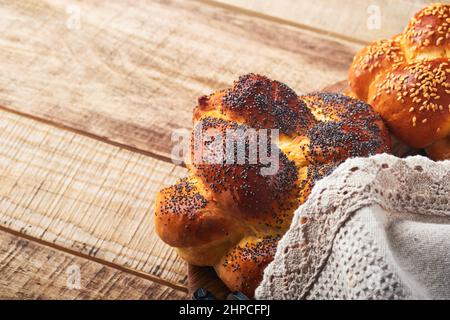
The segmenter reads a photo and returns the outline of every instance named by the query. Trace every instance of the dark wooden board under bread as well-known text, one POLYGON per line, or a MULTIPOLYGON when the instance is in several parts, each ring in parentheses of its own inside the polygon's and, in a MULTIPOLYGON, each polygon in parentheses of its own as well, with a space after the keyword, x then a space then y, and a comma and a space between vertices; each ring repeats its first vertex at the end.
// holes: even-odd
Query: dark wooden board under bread
MULTIPOLYGON (((200 288, 204 288, 211 292, 217 299, 225 299, 230 292, 228 289, 218 277, 212 267, 201 267, 190 265, 188 267, 188 284, 189 296, 191 297, 196 290, 200 288)), ((410 148, 393 137, 392 138, 393 154, 402 158, 415 155, 420 154, 420 150, 410 148)), ((347 93, 349 89, 346 81, 341 81, 326 87, 321 92, 328 92, 347 93)))

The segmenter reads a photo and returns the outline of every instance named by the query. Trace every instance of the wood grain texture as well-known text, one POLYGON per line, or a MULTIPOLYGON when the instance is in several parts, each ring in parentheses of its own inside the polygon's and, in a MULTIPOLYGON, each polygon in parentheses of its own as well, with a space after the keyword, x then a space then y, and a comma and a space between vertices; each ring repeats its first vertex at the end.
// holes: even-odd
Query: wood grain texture
MULTIPOLYGON (((22 234, 28 240, 0 234, 0 297, 47 298, 59 297, 80 298, 150 298, 146 293, 154 291, 152 298, 176 298, 183 294, 153 283, 149 277, 182 290, 187 286, 186 264, 179 259, 174 250, 162 243, 154 232, 152 216, 155 193, 185 174, 185 170, 170 163, 171 134, 174 129, 191 127, 190 119, 197 97, 228 86, 241 74, 255 72, 283 81, 299 93, 316 90, 346 77, 347 68, 360 45, 327 35, 327 29, 314 31, 260 17, 209 3, 177 0, 75 1, 12 1, 0 0, 0 68, 0 227, 22 234), (62 271, 70 263, 79 263, 86 278, 86 291, 82 293, 69 292, 64 287, 62 271), (68 28, 77 11, 80 10, 80 28, 68 28), (145 280, 135 275, 133 271, 149 274, 145 280), (18 114, 53 124, 49 126, 18 114), (146 157, 129 149, 154 156, 146 157)), ((350 16, 328 17, 326 21, 350 28, 350 16)))
POLYGON ((138 0, 116 1, 60 1, 56 0, 36 1, 31 0, 17 1, 0 0, 0 67, 2 71, 0 78, 0 105, 110 141, 138 149, 168 159, 171 145, 170 137, 174 128, 191 128, 192 110, 199 96, 230 86, 240 75, 251 72, 260 73, 287 83, 299 93, 315 90, 344 78, 358 45, 336 41, 330 37, 242 14, 235 11, 194 1, 150 1, 138 0), (76 16, 71 8, 75 5, 80 14, 80 29, 67 28, 76 16))
POLYGON ((187 299, 187 293, 171 288, 101 264, 56 250, 26 239, 0 231, 0 299, 126 299, 187 299))
MULTIPOLYGON (((389 38, 403 30, 414 13, 427 4, 437 2, 429 0, 316 0, 281 0, 273 1, 251 0, 204 0, 208 2, 217 3, 238 8, 255 15, 263 15, 269 19, 296 26, 309 28, 338 37, 360 43, 368 43, 378 39, 389 38), (379 17, 380 24, 372 24, 374 14, 379 17)), ((440 2, 450 3, 450 0, 445 0, 440 2)))
POLYGON ((71 250, 128 268, 146 273, 179 287, 186 286, 186 265, 177 256, 174 250, 163 243, 154 232, 153 219, 155 193, 165 185, 173 184, 177 178, 185 174, 185 169, 177 166, 135 153, 0 110, 0 226, 22 233, 71 250))

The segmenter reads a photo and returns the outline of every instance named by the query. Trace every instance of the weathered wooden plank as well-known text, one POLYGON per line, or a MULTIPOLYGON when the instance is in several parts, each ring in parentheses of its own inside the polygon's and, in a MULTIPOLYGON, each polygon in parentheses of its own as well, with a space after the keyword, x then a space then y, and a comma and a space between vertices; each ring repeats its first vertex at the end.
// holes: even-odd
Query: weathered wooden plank
MULTIPOLYGON (((389 38, 403 30, 414 13, 427 4, 437 1, 423 0, 357 0, 324 0, 308 1, 286 0, 272 1, 250 0, 203 0, 209 3, 218 3, 227 7, 234 7, 246 12, 256 15, 263 15, 267 18, 292 25, 309 28, 338 37, 360 43, 367 43, 378 39, 389 38)), ((443 0, 444 3, 449 3, 449 0, 443 0)))
POLYGON ((28 235, 65 248, 128 268, 148 273, 180 287, 184 287, 186 283, 186 265, 177 256, 174 250, 160 241, 154 231, 153 221, 154 199, 156 192, 165 185, 174 183, 177 178, 185 174, 185 169, 177 166, 107 144, 4 111, 0 112, 0 226, 28 235))
POLYGON ((178 0, 162 1, 129 0, 125 1, 61 1, 57 0, 37 1, 33 0, 15 1, 0 0, 0 70, 0 105, 114 142, 168 158, 171 143, 170 138, 173 128, 191 127, 192 108, 196 103, 197 97, 228 86, 243 73, 254 72, 264 74, 287 83, 300 93, 317 89, 345 78, 347 68, 358 46, 336 41, 329 37, 199 2, 178 0))
POLYGON ((51 248, 27 239, 0 231, 0 299, 145 299, 187 299, 187 293, 104 265, 51 248))

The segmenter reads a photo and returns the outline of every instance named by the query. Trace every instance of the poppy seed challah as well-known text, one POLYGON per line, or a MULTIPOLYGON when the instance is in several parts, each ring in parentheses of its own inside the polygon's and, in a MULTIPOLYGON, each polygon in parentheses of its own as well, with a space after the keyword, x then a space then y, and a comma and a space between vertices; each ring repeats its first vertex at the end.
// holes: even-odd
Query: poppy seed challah
MULTIPOLYGON (((390 151, 390 137, 381 119, 368 104, 341 95, 321 93, 307 95, 300 97, 286 85, 255 74, 249 74, 240 78, 232 88, 199 98, 199 104, 194 110, 194 130, 191 149, 192 153, 210 147, 211 141, 196 140, 198 131, 205 133, 213 129, 225 136, 234 130, 261 129, 279 129, 279 138, 272 152, 279 151, 278 170, 270 175, 261 174, 262 165, 247 162, 241 163, 216 162, 212 163, 192 161, 187 165, 190 173, 188 177, 181 180, 173 186, 164 189, 157 195, 155 218, 157 232, 163 241, 178 249, 180 256, 193 265, 214 267, 218 275, 231 290, 241 291, 251 297, 262 278, 264 268, 273 259, 278 241, 289 228, 295 209, 306 200, 317 180, 328 174, 341 163, 351 157, 367 156, 390 151)), ((226 147, 220 143, 217 147, 218 152, 226 147)))

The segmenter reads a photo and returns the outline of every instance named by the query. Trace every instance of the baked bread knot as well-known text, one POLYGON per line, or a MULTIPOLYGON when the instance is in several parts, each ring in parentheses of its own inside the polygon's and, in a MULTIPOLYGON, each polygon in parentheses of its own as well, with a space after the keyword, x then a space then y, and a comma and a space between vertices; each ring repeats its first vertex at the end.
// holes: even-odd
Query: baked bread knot
POLYGON ((232 291, 240 291, 251 297, 262 278, 264 268, 273 260, 278 242, 290 226, 294 212, 307 198, 316 181, 327 175, 342 162, 351 157, 364 157, 390 151, 390 138, 382 119, 368 104, 337 94, 321 93, 299 96, 286 85, 259 75, 250 74, 241 77, 232 88, 200 98, 193 117, 194 126, 187 165, 190 175, 172 186, 164 189, 157 195, 155 216, 157 232, 163 241, 177 249, 180 256, 191 264, 201 266, 213 266, 219 276, 232 291), (272 162, 276 162, 275 170, 263 171, 273 165, 265 161, 269 153, 272 162), (232 157, 222 155, 231 150, 232 157), (231 148, 229 141, 237 141, 231 148), (243 150, 241 157, 236 156, 243 150))
POLYGON ((380 114, 393 134, 399 139, 410 146, 416 148, 425 148, 429 156, 435 160, 441 160, 450 159, 450 8, 449 4, 433 4, 418 12, 402 33, 388 40, 380 40, 370 45, 357 54, 349 71, 349 85, 352 91, 351 96, 367 102, 380 114))

